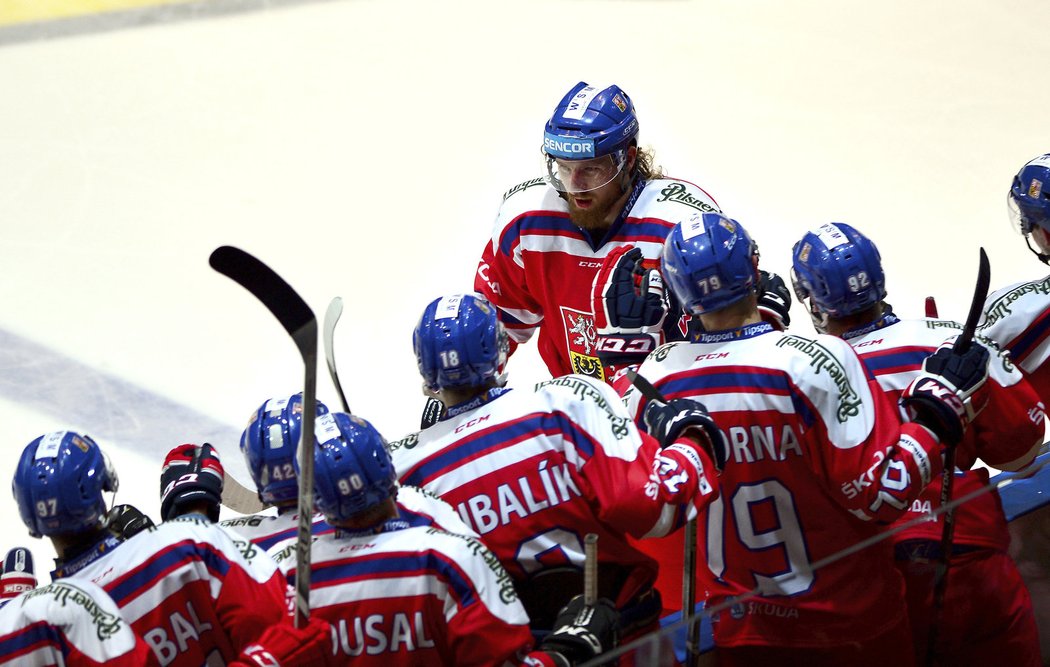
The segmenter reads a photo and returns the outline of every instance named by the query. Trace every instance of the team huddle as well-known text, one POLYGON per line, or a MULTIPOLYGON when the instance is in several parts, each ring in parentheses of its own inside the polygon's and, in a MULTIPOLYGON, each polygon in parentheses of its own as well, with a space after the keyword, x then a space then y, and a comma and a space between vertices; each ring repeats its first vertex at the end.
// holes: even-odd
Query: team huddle
MULTIPOLYGON (((312 442, 300 453, 306 401, 300 392, 268 399, 252 413, 239 444, 266 513, 219 520, 225 469, 211 444, 174 447, 160 469, 161 515, 156 523, 130 505, 108 506, 103 493, 117 490, 118 477, 102 447, 86 434, 60 430, 35 437, 23 451, 12 484, 29 535, 49 537, 58 556, 50 585, 38 586, 27 549, 10 551, 0 583, 0 664, 25 665, 577 665, 659 631, 661 619, 701 601, 712 622, 714 650, 702 658, 720 665, 1042 665, 1040 612, 1028 589, 1047 569, 1017 565, 1001 502, 980 462, 1008 472, 1029 469, 1042 444, 1050 382, 1050 277, 1006 287, 987 297, 980 322, 898 318, 888 302, 881 256, 874 240, 844 222, 823 223, 802 235, 791 250, 791 284, 760 268, 756 237, 693 183, 665 176, 641 146, 635 106, 623 89, 578 83, 561 99, 544 130, 545 175, 508 190, 479 263, 473 293, 434 295, 411 336, 428 403, 420 429, 393 441, 365 419, 315 402, 312 442), (295 614, 301 456, 313 464, 308 617, 295 614), (529 388, 507 388, 507 358, 537 332, 539 352, 552 377, 529 388), (790 329, 792 292, 810 314, 816 334, 790 329), (597 537, 597 568, 588 568, 587 543, 597 537)), ((1024 164, 1010 188, 1011 215, 1040 261, 1050 261, 1050 156, 1024 164)), ((683 659, 671 646, 619 656, 618 664, 695 664, 697 648, 691 641, 683 659)))

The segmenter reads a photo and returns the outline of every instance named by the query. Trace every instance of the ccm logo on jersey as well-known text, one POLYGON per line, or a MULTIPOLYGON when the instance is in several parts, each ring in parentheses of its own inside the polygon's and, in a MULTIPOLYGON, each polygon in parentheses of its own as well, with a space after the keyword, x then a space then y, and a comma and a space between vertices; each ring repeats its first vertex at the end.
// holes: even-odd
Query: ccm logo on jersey
POLYGON ((650 353, 655 347, 654 341, 650 336, 638 337, 632 337, 626 338, 608 335, 603 335, 598 338, 595 344, 597 351, 602 352, 621 353, 625 352, 630 353, 650 353))

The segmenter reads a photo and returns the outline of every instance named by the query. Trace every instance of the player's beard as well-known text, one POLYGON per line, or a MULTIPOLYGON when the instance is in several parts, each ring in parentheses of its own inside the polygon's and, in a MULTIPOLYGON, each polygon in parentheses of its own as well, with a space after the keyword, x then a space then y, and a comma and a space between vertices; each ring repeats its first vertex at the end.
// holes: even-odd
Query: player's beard
POLYGON ((625 199, 626 194, 620 188, 618 180, 586 193, 567 193, 566 197, 569 210, 570 218, 575 225, 590 232, 606 230, 611 226, 613 217, 612 213, 618 205, 623 205, 621 199, 625 199), (577 196, 590 203, 584 207, 579 206, 576 201, 577 196))

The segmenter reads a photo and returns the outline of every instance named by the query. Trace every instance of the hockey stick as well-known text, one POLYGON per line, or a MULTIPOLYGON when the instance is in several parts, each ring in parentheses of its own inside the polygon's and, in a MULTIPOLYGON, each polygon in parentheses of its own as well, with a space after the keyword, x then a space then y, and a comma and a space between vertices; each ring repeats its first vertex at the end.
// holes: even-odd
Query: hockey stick
POLYGON ((295 585, 296 603, 295 624, 297 628, 304 628, 309 619, 309 598, 311 563, 311 526, 313 514, 313 448, 316 405, 317 322, 313 312, 302 298, 275 272, 255 257, 235 247, 221 246, 212 252, 209 261, 212 268, 233 280, 252 293, 279 321, 292 338, 303 359, 304 371, 303 409, 299 455, 300 469, 298 475, 299 488, 297 554, 295 585))
POLYGON ((585 550, 584 571, 584 604, 589 607, 595 606, 597 599, 597 545, 598 535, 595 533, 587 533, 585 537, 584 546, 585 550))
POLYGON ((266 506, 258 499, 258 493, 244 486, 228 472, 224 477, 224 481, 221 500, 223 505, 241 514, 255 514, 264 510, 266 506))
POLYGON ((325 315, 323 333, 325 356, 330 376, 340 399, 343 411, 350 414, 350 409, 337 372, 334 350, 334 331, 343 311, 342 300, 339 296, 333 298, 329 305, 325 315))
MULTIPOLYGON (((944 512, 942 533, 940 545, 940 555, 934 576, 933 604, 927 643, 926 666, 931 667, 936 663, 936 647, 948 580, 954 532, 954 508, 944 512)), ((984 308, 990 284, 990 265, 985 249, 981 246, 978 275, 973 298, 964 327, 952 350, 961 354, 967 351, 973 343, 976 327, 984 308)), ((953 443, 946 449, 940 499, 942 508, 952 501, 956 447, 953 443)))
MULTIPOLYGON (((682 620, 690 619, 695 615, 696 595, 696 564, 697 532, 696 519, 688 520, 684 529, 683 573, 682 588, 682 620)), ((698 663, 700 643, 700 623, 688 621, 686 647, 686 667, 692 667, 698 663)), ((646 379, 638 374, 632 369, 627 369, 626 375, 632 384, 650 401, 668 403, 667 399, 646 379)))

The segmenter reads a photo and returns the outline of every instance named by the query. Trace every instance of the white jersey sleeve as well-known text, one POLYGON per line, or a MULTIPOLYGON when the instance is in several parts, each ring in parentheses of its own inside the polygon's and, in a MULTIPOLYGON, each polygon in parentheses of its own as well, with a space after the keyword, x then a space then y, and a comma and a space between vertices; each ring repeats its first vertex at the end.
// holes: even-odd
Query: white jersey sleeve
POLYGON ((122 617, 116 604, 102 589, 92 582, 61 580, 20 595, 0 608, 0 664, 23 667, 61 665, 68 667, 90 667, 106 665, 117 667, 138 667, 147 663, 148 649, 122 617))

